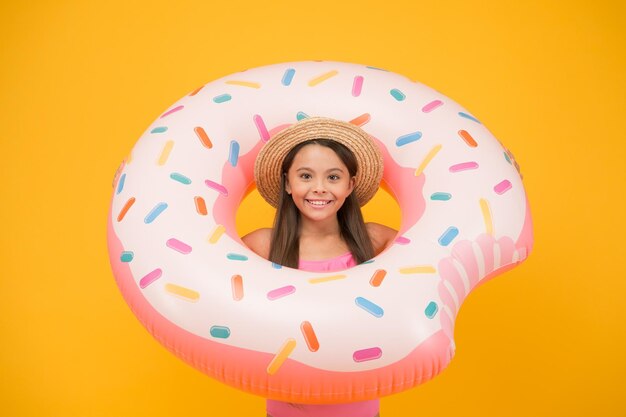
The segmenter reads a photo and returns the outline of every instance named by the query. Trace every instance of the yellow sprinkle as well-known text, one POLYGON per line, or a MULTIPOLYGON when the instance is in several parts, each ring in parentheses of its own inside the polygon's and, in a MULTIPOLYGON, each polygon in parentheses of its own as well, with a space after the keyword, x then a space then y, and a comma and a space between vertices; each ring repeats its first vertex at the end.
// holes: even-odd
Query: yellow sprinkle
POLYGON ((421 175, 423 171, 426 167, 440 150, 442 149, 442 145, 440 144, 432 148, 427 155, 415 172, 415 176, 417 176, 421 175))
POLYGON ((261 88, 261 84, 254 82, 243 81, 231 80, 232 81, 227 81, 226 84, 233 85, 235 85, 247 87, 254 88, 258 89, 261 88))
POLYGON ((162 151, 158 161, 158 165, 161 166, 165 164, 174 145, 174 141, 170 140, 165 143, 165 144, 162 151))
POLYGON ((486 199, 482 198, 480 200, 480 205, 486 229, 486 233, 493 236, 494 234, 494 229, 492 217, 490 208, 489 203, 486 199))
POLYGON ((225 232, 226 230, 224 226, 220 224, 218 224, 215 228, 208 240, 210 242, 209 243, 213 244, 217 243, 220 238, 225 232))
POLYGON ((338 71, 334 70, 323 74, 309 81, 308 84, 311 87, 315 86, 338 74, 338 71))
POLYGON ((308 279, 309 283, 314 284, 322 283, 336 280, 343 279, 347 277, 346 275, 333 275, 333 276, 314 278, 308 279))
POLYGON ((436 269, 432 266, 427 265, 424 265, 420 266, 416 266, 400 268, 399 271, 402 274, 421 274, 436 273, 436 269))
POLYGON ((130 164, 132 160, 132 153, 133 152, 129 153, 126 159, 124 160, 126 165, 130 164))
POLYGON ((270 363, 267 368, 267 374, 274 375, 279 369, 288 357, 296 347, 296 340, 292 338, 288 338, 282 346, 279 351, 275 356, 270 363))
POLYGON ((187 301, 196 302, 200 297, 199 293, 193 290, 173 284, 169 283, 165 285, 165 290, 170 293, 177 296, 181 297, 187 301))

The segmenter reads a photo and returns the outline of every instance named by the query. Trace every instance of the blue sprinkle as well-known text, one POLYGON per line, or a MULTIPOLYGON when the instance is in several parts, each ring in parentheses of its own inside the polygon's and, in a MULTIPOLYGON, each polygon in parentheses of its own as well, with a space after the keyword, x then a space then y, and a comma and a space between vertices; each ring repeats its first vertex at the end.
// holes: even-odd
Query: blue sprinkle
POLYGON ((123 251, 121 254, 120 258, 121 262, 128 262, 132 261, 134 257, 134 253, 131 251, 123 251))
POLYGON ((152 222, 168 207, 167 203, 161 202, 155 206, 145 218, 144 221, 147 225, 148 224, 152 222))
POLYGON ((451 226, 444 232, 438 240, 439 244, 443 246, 447 246, 459 233, 459 231, 457 227, 451 226))
POLYGON ((271 262, 273 268, 276 269, 282 269, 282 265, 272 262, 272 264, 271 262))
POLYGON ((366 299, 362 297, 357 297, 355 300, 357 306, 362 308, 369 313, 379 318, 383 316, 384 312, 381 307, 366 299))
POLYGON ((170 174, 170 178, 183 184, 187 185, 191 184, 192 180, 187 177, 179 173, 178 173, 175 172, 170 174))
POLYGON ((512 164, 511 160, 509 156, 506 152, 502 152, 504 153, 504 156, 506 160, 509 164, 512 164))
POLYGON ((369 264, 375 262, 375 260, 373 259, 369 259, 371 260, 368 260, 364 262, 361 263, 363 264, 369 264))
POLYGON ((388 72, 388 70, 372 66, 368 66, 365 68, 371 69, 387 72, 388 72))
POLYGON ((295 74, 295 69, 291 69, 291 68, 286 70, 281 81, 284 86, 289 86, 291 83, 295 74))
POLYGON ((233 98, 232 97, 230 94, 223 94, 213 98, 213 101, 216 103, 221 103, 229 101, 233 98))
POLYGON ((396 139, 396 146, 400 147, 409 143, 414 142, 418 140, 422 137, 422 133, 419 131, 415 131, 417 132, 410 133, 402 136, 396 139))
POLYGON ((430 319, 434 318, 434 317, 438 311, 438 306, 435 302, 431 301, 427 306, 424 312, 427 318, 430 319))
POLYGON ((230 143, 230 147, 228 160, 233 167, 236 167, 237 165, 239 154, 240 146, 238 142, 234 140, 233 139, 230 143))
POLYGON ((229 328, 224 326, 212 326, 210 330, 210 333, 213 337, 225 339, 229 337, 231 333, 229 328))
POLYGON ((458 115, 460 116, 468 119, 478 123, 482 123, 479 120, 472 116, 468 114, 463 112, 459 112, 458 115))
POLYGON ((248 257, 244 255, 233 253, 228 253, 227 255, 227 259, 231 260, 242 261, 247 261, 248 259, 248 257))
POLYGON ((152 129, 150 133, 163 133, 167 131, 168 129, 167 127, 163 126, 161 127, 157 127, 153 129, 152 129))
POLYGON ((304 119, 309 118, 309 117, 306 113, 302 112, 298 112, 296 118, 297 116, 297 120, 300 121, 304 119))
POLYGON ((397 89, 392 89, 391 91, 390 89, 390 94, 398 101, 403 101, 406 97, 404 93, 397 89))
POLYGON ((452 196, 451 195, 450 193, 438 192, 436 192, 431 195, 430 199, 436 201, 446 201, 450 200, 452 196))
POLYGON ((126 173, 124 173, 120 178, 118 184, 117 190, 117 194, 119 194, 123 189, 125 181, 126 175, 126 173))

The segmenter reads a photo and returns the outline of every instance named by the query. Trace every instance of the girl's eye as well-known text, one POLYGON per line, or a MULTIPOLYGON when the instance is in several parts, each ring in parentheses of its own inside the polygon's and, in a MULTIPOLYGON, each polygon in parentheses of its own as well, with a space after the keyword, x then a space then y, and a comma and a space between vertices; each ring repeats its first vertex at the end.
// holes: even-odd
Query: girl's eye
POLYGON ((329 176, 329 178, 331 181, 335 181, 340 179, 339 175, 333 174, 329 176))
POLYGON ((302 173, 300 176, 300 178, 305 179, 310 179, 311 177, 311 175, 307 173, 302 173))

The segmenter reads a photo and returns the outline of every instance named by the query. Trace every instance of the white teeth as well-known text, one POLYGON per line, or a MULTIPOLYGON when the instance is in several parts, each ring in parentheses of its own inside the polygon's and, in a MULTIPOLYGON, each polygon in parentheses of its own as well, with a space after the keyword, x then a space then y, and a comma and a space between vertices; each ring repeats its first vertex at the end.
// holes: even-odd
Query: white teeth
POLYGON ((310 204, 318 206, 328 205, 329 201, 317 201, 307 200, 310 204))

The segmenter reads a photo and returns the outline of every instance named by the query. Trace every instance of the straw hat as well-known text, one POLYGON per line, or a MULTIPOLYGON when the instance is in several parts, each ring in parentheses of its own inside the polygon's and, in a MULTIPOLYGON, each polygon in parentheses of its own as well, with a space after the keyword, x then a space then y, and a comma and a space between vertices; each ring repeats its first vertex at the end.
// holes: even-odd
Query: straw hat
POLYGON ((290 150, 299 143, 314 139, 331 139, 344 145, 355 155, 357 162, 356 184, 354 192, 360 205, 366 204, 374 195, 378 189, 383 173, 383 158, 377 146, 369 135, 362 129, 352 124, 329 118, 316 117, 305 119, 276 134, 261 150, 255 162, 255 178, 257 187, 262 197, 272 206, 277 207, 281 190, 281 167, 284 159, 290 150))

